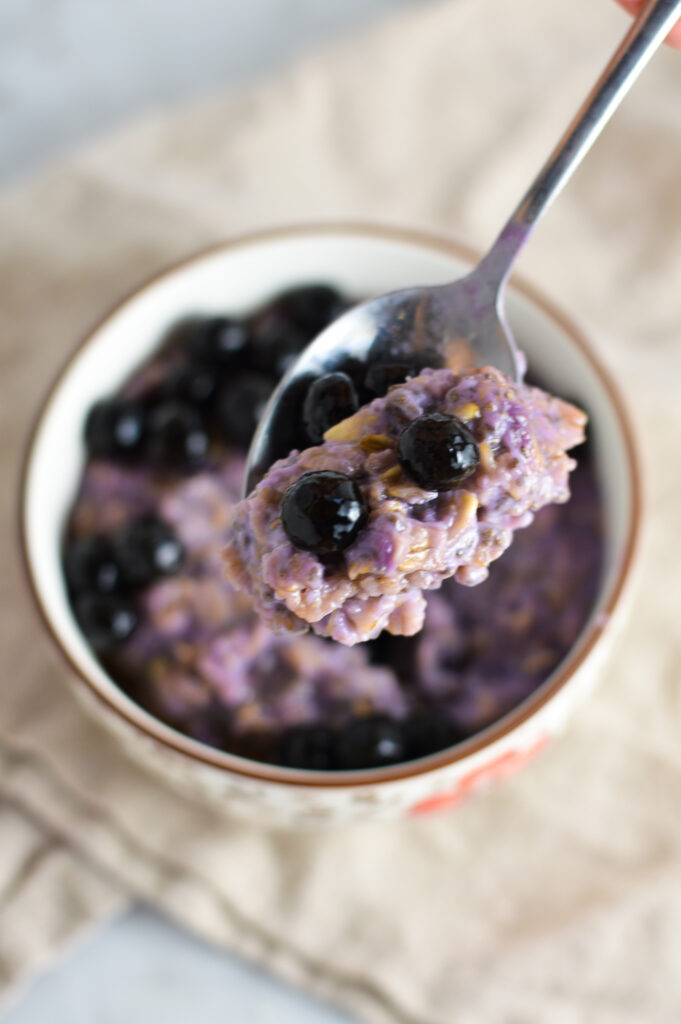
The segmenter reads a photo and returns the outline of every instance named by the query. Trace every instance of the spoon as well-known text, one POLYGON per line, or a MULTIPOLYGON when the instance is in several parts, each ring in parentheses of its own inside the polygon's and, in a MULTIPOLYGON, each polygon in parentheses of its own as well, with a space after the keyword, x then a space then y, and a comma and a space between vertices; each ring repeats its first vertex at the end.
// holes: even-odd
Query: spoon
POLYGON ((413 357, 419 353, 428 361, 422 365, 493 365, 516 381, 522 376, 518 351, 505 316, 505 286, 514 263, 541 216, 561 190, 656 50, 681 15, 681 0, 648 0, 575 118, 494 243, 477 267, 461 279, 447 285, 399 290, 355 306, 330 325, 309 344, 283 378, 266 407, 251 444, 246 468, 244 494, 249 493, 276 459, 286 455, 296 444, 287 445, 292 425, 300 414, 301 399, 311 379, 339 368, 349 359, 366 361, 368 356, 413 357))

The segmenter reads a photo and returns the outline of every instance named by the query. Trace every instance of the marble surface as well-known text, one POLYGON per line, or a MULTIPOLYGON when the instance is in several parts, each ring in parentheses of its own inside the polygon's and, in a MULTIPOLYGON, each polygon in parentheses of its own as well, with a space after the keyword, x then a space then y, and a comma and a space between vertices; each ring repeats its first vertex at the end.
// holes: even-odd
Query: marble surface
POLYGON ((24 997, 0 1017, 3 1024, 180 1024, 196 1021, 205 1024, 243 1024, 353 1024, 349 1017, 306 996, 301 995, 246 964, 202 944, 167 923, 148 910, 139 907, 101 930, 57 967, 38 979, 24 997))
MULTIPOLYGON (((272 71, 302 51, 423 0, 235 0, 192 0, 191 5, 173 0, 2 0, 0 7, 0 183, 10 182, 137 113, 238 84, 272 71)), ((348 1024, 349 1018, 283 986, 250 967, 187 936, 148 910, 137 908, 95 934, 35 982, 0 1018, 0 1024, 144 1024, 150 1021, 179 1024, 195 1019, 207 1024, 224 1020, 271 1024, 348 1024)))

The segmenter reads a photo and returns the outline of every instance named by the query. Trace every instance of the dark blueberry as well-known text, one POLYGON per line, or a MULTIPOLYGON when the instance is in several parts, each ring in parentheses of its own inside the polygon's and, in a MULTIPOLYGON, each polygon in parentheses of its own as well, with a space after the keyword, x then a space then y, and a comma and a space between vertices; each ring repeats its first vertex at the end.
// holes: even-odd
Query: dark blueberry
POLYGON ((201 462, 208 449, 208 437, 200 413, 187 403, 169 399, 156 406, 149 415, 146 453, 151 463, 161 468, 172 469, 182 469, 189 468, 201 462))
POLYGON ((107 538, 100 536, 92 536, 73 540, 67 543, 64 556, 64 569, 67 582, 72 592, 80 593, 85 592, 111 593, 119 589, 121 582, 121 572, 111 543, 107 538))
POLYGON ((236 319, 222 316, 207 318, 197 321, 191 344, 191 354, 200 361, 225 367, 233 367, 245 364, 247 351, 251 340, 248 328, 244 323, 236 319))
POLYGON ((337 745, 338 767, 346 770, 379 767, 394 764, 404 760, 405 748, 402 727, 400 723, 385 716, 375 715, 352 721, 339 735, 337 745))
POLYGON ((260 373, 247 371, 236 375, 222 385, 216 399, 214 411, 215 422, 222 438, 225 442, 245 448, 248 447, 275 384, 272 378, 260 373))
POLYGON ((414 713, 404 724, 405 755, 408 760, 426 756, 447 748, 464 738, 462 733, 442 714, 430 709, 424 709, 414 713))
POLYGON ((358 396, 353 382, 349 376, 342 372, 334 372, 322 376, 313 381, 308 390, 303 407, 303 418, 306 430, 313 445, 321 442, 326 431, 337 423, 356 412, 359 407, 358 396))
POLYGON ((326 285, 319 284, 295 288, 279 296, 254 317, 251 324, 253 338, 249 356, 252 367, 272 374, 278 379, 286 372, 306 345, 347 307, 336 290, 326 285))
POLYGON ((280 751, 281 763, 287 767, 319 771, 332 770, 335 766, 334 734, 329 728, 319 725, 302 725, 290 729, 282 738, 280 751))
POLYGON ((333 367, 334 372, 342 372, 349 376, 352 380, 359 398, 360 406, 371 400, 376 396, 367 390, 364 383, 367 371, 367 362, 351 356, 344 356, 333 367))
POLYGON ((294 449, 302 450, 309 447, 310 442, 303 423, 302 408, 309 386, 316 377, 312 374, 300 375, 289 383, 286 389, 281 395, 270 421, 270 434, 272 441, 269 462, 262 467, 262 474, 267 471, 270 465, 279 458, 285 457, 294 449))
POLYGON ((421 355, 416 354, 411 358, 407 358, 391 361, 383 361, 371 363, 368 368, 364 380, 364 385, 373 397, 383 397, 391 386, 403 383, 407 378, 418 375, 420 371, 433 364, 432 356, 426 352, 421 355))
POLYGON ((401 435, 398 444, 398 457, 403 468, 418 485, 426 489, 445 490, 471 475, 477 468, 480 459, 478 446, 474 437, 467 427, 458 419, 439 413, 420 416, 411 422, 401 435))
POLYGON ((163 335, 157 351, 158 355, 170 355, 174 357, 181 355, 185 356, 193 354, 199 327, 204 321, 205 317, 190 314, 172 322, 163 335))
POLYGON ((355 538, 366 522, 368 511, 360 489, 350 478, 340 473, 328 471, 306 473, 287 488, 281 503, 281 519, 285 532, 294 545, 321 555, 331 555, 344 550, 355 538))
POLYGON ((395 636, 384 631, 377 637, 366 642, 363 647, 371 663, 390 668, 397 676, 400 682, 407 687, 413 684, 418 674, 417 659, 419 642, 418 637, 395 636))
POLYGON ((141 402, 125 399, 108 399, 96 403, 89 411, 85 426, 85 439, 88 452, 91 456, 107 458, 134 458, 141 450, 145 429, 145 411, 141 402))
POLYGON ((253 369, 269 374, 278 380, 284 375, 311 339, 304 331, 289 319, 284 311, 276 304, 265 310, 255 318, 252 324, 252 344, 249 351, 249 362, 253 369))
POLYGON ((275 304, 283 313, 287 320, 302 330, 308 341, 312 339, 334 320, 348 306, 334 288, 324 284, 313 284, 292 289, 279 297, 275 304))
POLYGON ((96 653, 103 655, 111 652, 130 637, 137 625, 137 615, 133 605, 125 599, 111 595, 85 594, 76 599, 75 606, 75 614, 86 637, 96 653))
POLYGON ((187 403, 201 410, 208 409, 215 398, 218 386, 218 379, 215 369, 211 365, 194 362, 178 368, 170 374, 163 386, 163 392, 166 397, 187 403))
POLYGON ((475 658, 475 650, 470 646, 465 646, 459 650, 452 650, 444 654, 439 661, 439 667, 444 671, 448 673, 459 674, 469 669, 474 662, 475 658))
POLYGON ((132 587, 141 587, 147 585, 157 578, 174 574, 180 567, 183 556, 182 548, 173 531, 167 524, 153 516, 145 516, 127 523, 119 530, 114 541, 117 560, 125 583, 132 587))

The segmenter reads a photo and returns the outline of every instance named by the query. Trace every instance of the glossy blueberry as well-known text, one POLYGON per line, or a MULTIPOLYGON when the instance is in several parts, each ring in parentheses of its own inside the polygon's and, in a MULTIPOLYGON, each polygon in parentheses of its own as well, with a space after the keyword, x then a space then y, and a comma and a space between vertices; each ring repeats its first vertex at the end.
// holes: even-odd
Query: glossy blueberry
POLYGON ((348 770, 379 767, 398 763, 404 759, 405 749, 402 727, 400 723, 386 716, 374 715, 353 720, 339 735, 336 748, 339 768, 348 770))
POLYGON ((406 759, 413 759, 426 756, 444 749, 463 739, 462 733, 443 714, 432 709, 422 709, 414 713, 404 724, 405 755, 406 759))
POLYGON ((318 771, 331 770, 335 768, 335 761, 334 734, 331 729, 321 725, 302 725, 290 729, 282 738, 280 752, 281 763, 288 767, 318 771))
POLYGON ((186 403, 202 411, 209 409, 215 397, 218 386, 218 376, 214 367, 197 361, 178 368, 169 375, 163 386, 163 393, 166 397, 186 403))
POLYGON ((364 383, 367 370, 367 362, 351 356, 346 356, 334 365, 334 372, 342 372, 349 376, 352 380, 359 398, 360 406, 367 403, 375 396, 366 389, 364 383))
POLYGON ((107 538, 97 535, 71 540, 66 544, 64 556, 64 570, 69 589, 75 593, 92 592, 101 593, 112 593, 119 589, 122 581, 120 568, 111 543, 107 538))
POLYGON ((234 376, 222 385, 217 396, 214 409, 215 424, 223 441, 247 449, 275 384, 273 378, 254 371, 245 371, 234 376))
POLYGON ((277 304, 288 319, 302 329, 311 338, 324 329, 339 313, 344 307, 343 300, 335 288, 325 284, 312 284, 292 289, 279 297, 277 304))
POLYGON ((339 553, 351 544, 366 522, 368 510, 360 489, 350 478, 340 473, 328 471, 306 473, 287 488, 281 503, 281 518, 283 527, 291 542, 298 547, 323 556, 339 553))
POLYGON ((352 379, 344 372, 334 372, 322 376, 313 381, 308 390, 303 407, 303 420, 310 441, 314 444, 322 443, 324 433, 331 427, 356 412, 359 407, 359 399, 352 379))
POLYGON ((405 382, 408 377, 416 376, 425 368, 433 365, 432 355, 424 353, 421 355, 415 354, 411 357, 392 360, 387 360, 370 363, 364 379, 364 385, 373 397, 383 397, 390 387, 405 382))
POLYGON ((201 462, 208 449, 208 437, 200 413, 188 403, 170 399, 157 404, 149 414, 146 453, 150 462, 159 468, 184 470, 201 462))
POLYGON ((345 308, 342 299, 336 290, 326 285, 312 285, 289 290, 278 297, 253 318, 251 325, 253 340, 248 354, 253 368, 270 373, 279 379, 293 363, 303 348, 333 320, 345 308))
POLYGON ((418 485, 428 490, 445 490, 468 477, 476 470, 480 459, 478 445, 472 433, 459 419, 439 413, 420 416, 411 422, 401 435, 398 444, 398 457, 403 468, 418 485))
POLYGON ((167 524, 153 516, 145 516, 127 523, 117 532, 114 541, 117 561, 126 585, 133 587, 144 587, 159 577, 172 575, 177 572, 182 562, 183 550, 173 531, 167 524))
POLYGON ((138 619, 134 606, 127 600, 118 596, 97 594, 83 594, 75 600, 75 613, 84 634, 96 653, 102 655, 111 653, 132 635, 136 627, 138 619))
POLYGON ((417 662, 419 641, 418 637, 395 636, 385 631, 377 637, 364 643, 363 648, 371 663, 390 668, 404 686, 411 687, 418 674, 417 662))
POLYGON ((141 403, 133 400, 113 398, 100 401, 91 407, 85 423, 85 439, 88 452, 90 456, 119 459, 133 458, 141 451, 145 430, 145 410, 141 403))
POLYGON ((278 381, 291 366, 310 339, 302 329, 288 318, 284 310, 276 304, 267 308, 254 319, 251 326, 252 332, 252 342, 249 352, 249 363, 253 369, 269 375, 278 381))
POLYGON ((221 316, 202 319, 196 322, 190 346, 191 355, 200 361, 222 367, 233 367, 245 364, 249 344, 251 340, 248 328, 242 321, 229 317, 221 316))

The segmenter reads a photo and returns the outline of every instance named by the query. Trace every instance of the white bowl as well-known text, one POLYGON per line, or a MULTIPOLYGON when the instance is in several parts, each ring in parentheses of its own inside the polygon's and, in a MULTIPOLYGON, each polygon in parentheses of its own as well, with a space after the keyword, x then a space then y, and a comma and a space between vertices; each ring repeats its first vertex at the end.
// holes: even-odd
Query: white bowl
POLYGON ((62 532, 86 458, 81 434, 85 415, 91 403, 113 391, 153 350, 170 324, 191 312, 247 312, 284 288, 313 280, 326 280, 351 295, 367 296, 410 285, 446 282, 467 270, 474 256, 458 245, 417 234, 381 228, 353 226, 280 230, 240 239, 195 256, 159 275, 127 299, 84 340, 60 375, 44 405, 29 447, 23 485, 22 532, 29 579, 47 628, 72 668, 77 690, 92 712, 118 736, 127 751, 175 784, 234 813, 286 824, 419 813, 456 802, 482 781, 506 773, 538 751, 563 726, 571 709, 595 681, 631 574, 640 522, 640 475, 627 417, 615 389, 580 330, 529 287, 515 282, 508 295, 509 319, 533 370, 549 388, 583 402, 591 413, 596 469, 604 497, 606 564, 595 608, 576 645, 543 685, 504 718, 459 746, 419 761, 350 775, 289 770, 251 762, 201 744, 164 725, 129 699, 97 662, 76 623, 67 598, 60 558, 62 532))

